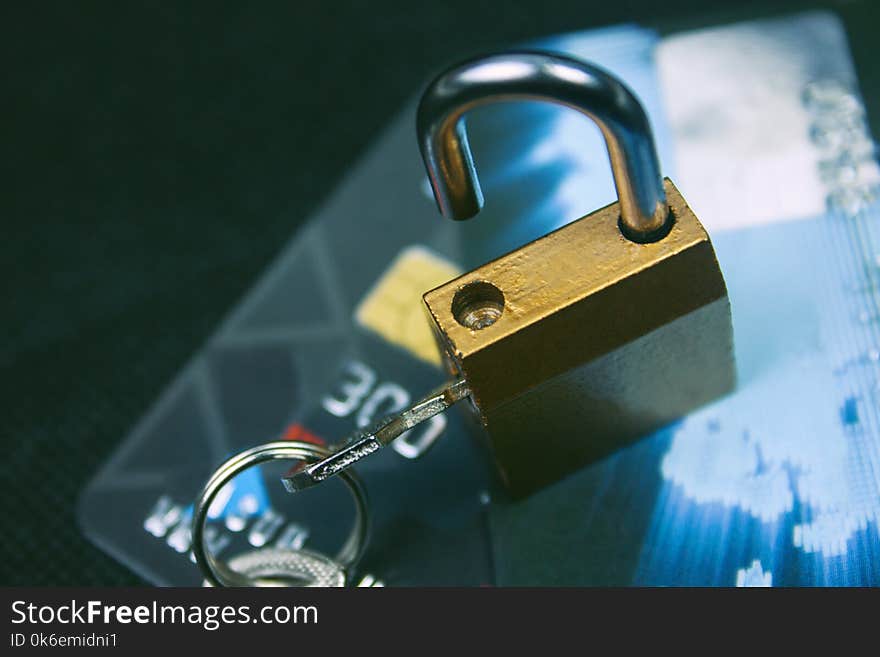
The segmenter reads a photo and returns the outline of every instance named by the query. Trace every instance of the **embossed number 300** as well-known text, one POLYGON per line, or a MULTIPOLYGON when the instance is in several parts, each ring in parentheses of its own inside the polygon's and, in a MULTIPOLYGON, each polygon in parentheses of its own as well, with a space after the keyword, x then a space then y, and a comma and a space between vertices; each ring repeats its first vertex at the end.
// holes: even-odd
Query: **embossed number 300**
MULTIPOLYGON (((373 369, 359 361, 350 361, 345 368, 346 378, 340 383, 339 396, 325 396, 322 400, 322 406, 328 412, 337 417, 347 417, 356 412, 355 422, 359 428, 365 427, 384 416, 396 413, 408 406, 411 400, 409 392, 394 382, 384 382, 377 384, 378 377, 373 369)), ((418 427, 404 433, 391 444, 394 450, 403 457, 413 459, 420 457, 433 445, 446 428, 446 417, 441 414, 433 417, 418 427)))

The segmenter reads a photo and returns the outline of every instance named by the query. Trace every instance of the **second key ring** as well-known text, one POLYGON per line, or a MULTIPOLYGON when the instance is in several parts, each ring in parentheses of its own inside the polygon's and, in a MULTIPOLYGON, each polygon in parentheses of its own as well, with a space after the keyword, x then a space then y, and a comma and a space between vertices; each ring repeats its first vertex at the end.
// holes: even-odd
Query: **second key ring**
MULTIPOLYGON (((205 525, 211 504, 223 487, 238 475, 248 469, 273 460, 298 460, 310 463, 326 458, 330 453, 325 447, 299 441, 275 441, 252 448, 235 455, 220 465, 205 485, 195 504, 193 512, 192 537, 193 556, 208 582, 214 586, 248 587, 253 586, 271 586, 279 584, 275 579, 262 577, 254 578, 233 569, 210 553, 205 544, 205 525)), ((347 570, 354 566, 362 555, 369 532, 369 518, 366 495, 363 485, 352 471, 347 470, 338 474, 351 494, 355 505, 355 517, 351 532, 334 560, 347 570)))

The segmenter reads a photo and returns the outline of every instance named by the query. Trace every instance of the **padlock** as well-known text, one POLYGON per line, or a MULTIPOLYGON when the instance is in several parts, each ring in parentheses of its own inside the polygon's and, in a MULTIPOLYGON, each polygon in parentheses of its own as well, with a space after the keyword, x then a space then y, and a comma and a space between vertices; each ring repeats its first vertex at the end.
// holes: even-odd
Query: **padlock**
POLYGON ((662 179, 648 119, 634 94, 612 75, 590 64, 548 53, 515 52, 474 59, 446 71, 428 87, 418 108, 417 127, 421 151, 441 214, 456 220, 476 215, 484 203, 467 141, 464 114, 476 107, 507 100, 540 100, 561 104, 587 115, 598 125, 606 142, 619 200, 425 294, 424 301, 445 365, 454 382, 398 416, 351 440, 333 457, 287 485, 301 488, 340 471, 423 419, 461 399, 485 435, 503 481, 514 497, 521 497, 656 430, 732 389, 735 381, 731 311, 725 283, 708 235, 671 181, 662 179))

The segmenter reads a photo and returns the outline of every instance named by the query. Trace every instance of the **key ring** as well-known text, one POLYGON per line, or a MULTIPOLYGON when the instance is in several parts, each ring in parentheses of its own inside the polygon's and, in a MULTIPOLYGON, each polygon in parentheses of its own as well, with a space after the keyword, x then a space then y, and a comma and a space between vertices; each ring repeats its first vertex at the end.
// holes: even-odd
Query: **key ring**
MULTIPOLYGON (((347 574, 341 565, 319 553, 302 548, 298 549, 290 549, 270 547, 249 551, 232 558, 227 562, 227 566, 236 573, 251 578, 261 577, 263 582, 272 581, 273 585, 285 585, 311 587, 344 587, 347 582, 347 574)), ((209 586, 207 581, 203 584, 209 586)))
MULTIPOLYGON (((239 587, 262 586, 279 586, 279 581, 270 577, 252 577, 236 571, 210 554, 205 544, 205 525, 211 504, 223 487, 239 474, 250 468, 272 460, 300 460, 310 463, 326 458, 331 452, 324 447, 300 441, 275 441, 249 449, 231 457, 217 468, 206 484, 194 505, 192 527, 192 549, 195 560, 208 582, 213 586, 232 586, 239 587)), ((363 485, 352 471, 347 470, 338 474, 351 494, 355 505, 355 518, 351 532, 335 559, 346 571, 354 566, 362 555, 369 531, 369 519, 366 494, 363 485)))

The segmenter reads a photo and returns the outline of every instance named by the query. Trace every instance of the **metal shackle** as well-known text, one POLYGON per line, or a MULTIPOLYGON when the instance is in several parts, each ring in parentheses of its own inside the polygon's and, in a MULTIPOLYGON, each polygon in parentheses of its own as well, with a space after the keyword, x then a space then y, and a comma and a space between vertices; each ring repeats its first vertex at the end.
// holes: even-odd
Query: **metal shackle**
POLYGON ((460 220, 471 218, 482 208, 483 198, 467 138, 464 115, 473 108, 506 100, 538 100, 552 102, 580 111, 597 124, 605 139, 621 209, 621 228, 627 238, 640 242, 656 241, 665 235, 670 217, 650 126, 642 106, 631 91, 618 79, 596 66, 555 54, 522 51, 492 55, 467 61, 439 75, 424 92, 417 111, 417 132, 422 155, 439 209, 444 216, 460 220))

